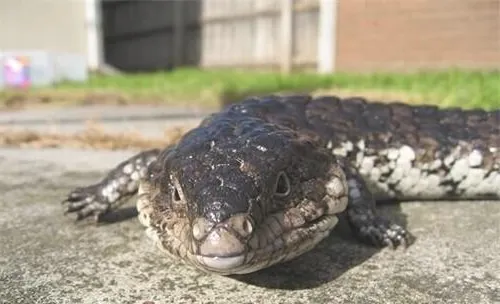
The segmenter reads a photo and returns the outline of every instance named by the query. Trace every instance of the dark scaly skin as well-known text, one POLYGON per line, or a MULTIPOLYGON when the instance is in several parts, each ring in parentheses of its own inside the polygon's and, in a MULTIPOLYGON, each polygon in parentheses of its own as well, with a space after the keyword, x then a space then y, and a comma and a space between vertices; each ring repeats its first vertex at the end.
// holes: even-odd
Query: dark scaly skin
POLYGON ((405 229, 377 214, 375 208, 375 199, 471 199, 484 198, 499 199, 500 195, 500 126, 500 111, 440 109, 430 106, 413 106, 397 103, 390 104, 368 103, 360 98, 341 100, 335 97, 269 96, 247 99, 205 119, 199 127, 186 134, 177 145, 161 151, 155 150, 143 152, 120 164, 100 183, 73 191, 66 200, 67 212, 76 212, 78 220, 90 215, 98 217, 111 209, 115 202, 136 192, 138 174, 142 179, 142 188, 138 202, 139 218, 159 246, 171 255, 187 260, 203 270, 225 274, 250 272, 294 257, 293 251, 299 254, 312 248, 326 233, 309 245, 307 240, 316 234, 318 220, 325 219, 328 230, 334 226, 326 210, 336 213, 344 210, 355 234, 371 245, 396 247, 410 244, 411 236, 405 229), (261 248, 257 234, 266 234, 272 225, 271 217, 279 217, 280 226, 291 225, 292 215, 279 213, 295 208, 301 212, 300 219, 305 219, 309 228, 298 232, 294 239, 276 232, 270 242, 292 242, 293 246, 277 249, 269 254, 253 254, 255 250, 261 248), (196 260, 196 255, 232 257, 239 253, 245 254, 244 264, 228 260, 231 265, 212 264, 220 268, 214 269, 196 260), (274 194, 279 172, 285 172, 290 184, 290 194, 283 196, 274 194), (333 180, 339 185, 331 196, 328 190, 333 180), (123 170, 132 163, 135 170, 123 170), (347 208, 341 203, 347 194, 347 208))

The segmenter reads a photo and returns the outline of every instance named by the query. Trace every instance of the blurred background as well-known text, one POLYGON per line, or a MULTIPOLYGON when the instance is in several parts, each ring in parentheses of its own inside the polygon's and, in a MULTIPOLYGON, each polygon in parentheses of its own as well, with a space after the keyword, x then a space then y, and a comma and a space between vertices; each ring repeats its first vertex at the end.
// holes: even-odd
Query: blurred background
POLYGON ((188 0, 181 1, 115 0, 29 0, 23 1, 3 0, 0 5, 0 17, 3 25, 0 31, 0 45, 3 50, 42 50, 59 53, 69 53, 85 57, 89 68, 98 70, 108 65, 123 71, 150 71, 188 66, 210 68, 230 67, 280 70, 284 72, 303 70, 323 72, 347 71, 351 72, 384 71, 407 71, 425 68, 433 69, 453 67, 495 69, 500 68, 500 0, 411 0, 407 1, 385 0, 188 0))
POLYGON ((491 109, 500 107, 500 0, 244 0, 179 0, 175 1, 121 0, 1 0, 0 5, 0 61, 2 68, 0 79, 0 107, 21 108, 34 104, 116 104, 157 103, 167 105, 216 108, 249 95, 288 92, 319 94, 360 95, 379 100, 400 100, 412 103, 430 103, 442 106, 479 107, 491 109))

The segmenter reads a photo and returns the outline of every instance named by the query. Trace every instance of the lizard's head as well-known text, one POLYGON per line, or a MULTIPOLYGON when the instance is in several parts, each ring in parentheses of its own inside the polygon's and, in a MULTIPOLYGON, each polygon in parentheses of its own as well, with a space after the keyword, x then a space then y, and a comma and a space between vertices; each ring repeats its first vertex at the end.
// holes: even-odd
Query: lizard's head
POLYGON ((230 120, 213 119, 186 134, 176 146, 164 152, 150 168, 148 177, 142 182, 139 194, 138 207, 140 220, 148 229, 148 233, 165 252, 188 261, 204 271, 224 274, 247 273, 293 258, 309 250, 328 235, 337 222, 336 214, 344 210, 347 203, 347 187, 344 174, 335 162, 331 152, 321 146, 315 138, 288 128, 266 123, 259 119, 235 115, 230 120))

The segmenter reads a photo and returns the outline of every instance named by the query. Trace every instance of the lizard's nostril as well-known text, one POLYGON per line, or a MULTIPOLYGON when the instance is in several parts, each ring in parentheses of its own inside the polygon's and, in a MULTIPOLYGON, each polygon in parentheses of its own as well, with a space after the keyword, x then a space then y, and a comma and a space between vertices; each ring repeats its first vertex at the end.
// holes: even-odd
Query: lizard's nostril
POLYGON ((227 220, 223 225, 228 228, 231 229, 237 233, 242 237, 245 238, 251 235, 254 229, 253 228, 253 224, 251 219, 246 215, 236 215, 227 220))
POLYGON ((207 220, 203 218, 199 218, 194 221, 192 229, 192 234, 193 238, 199 241, 205 238, 209 231, 213 228, 214 224, 207 220))

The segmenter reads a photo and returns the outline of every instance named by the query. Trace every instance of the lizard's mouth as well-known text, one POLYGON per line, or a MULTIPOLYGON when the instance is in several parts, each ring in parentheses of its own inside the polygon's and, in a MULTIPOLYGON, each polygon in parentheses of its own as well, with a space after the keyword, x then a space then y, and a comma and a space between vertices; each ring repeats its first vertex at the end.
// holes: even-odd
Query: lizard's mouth
POLYGON ((223 227, 214 228, 198 246, 195 241, 187 254, 188 260, 198 268, 208 272, 213 272, 221 274, 241 274, 253 272, 277 263, 292 259, 311 249, 324 239, 338 222, 337 216, 333 214, 325 214, 295 227, 287 226, 290 222, 285 213, 271 215, 245 242, 231 230, 223 227))

